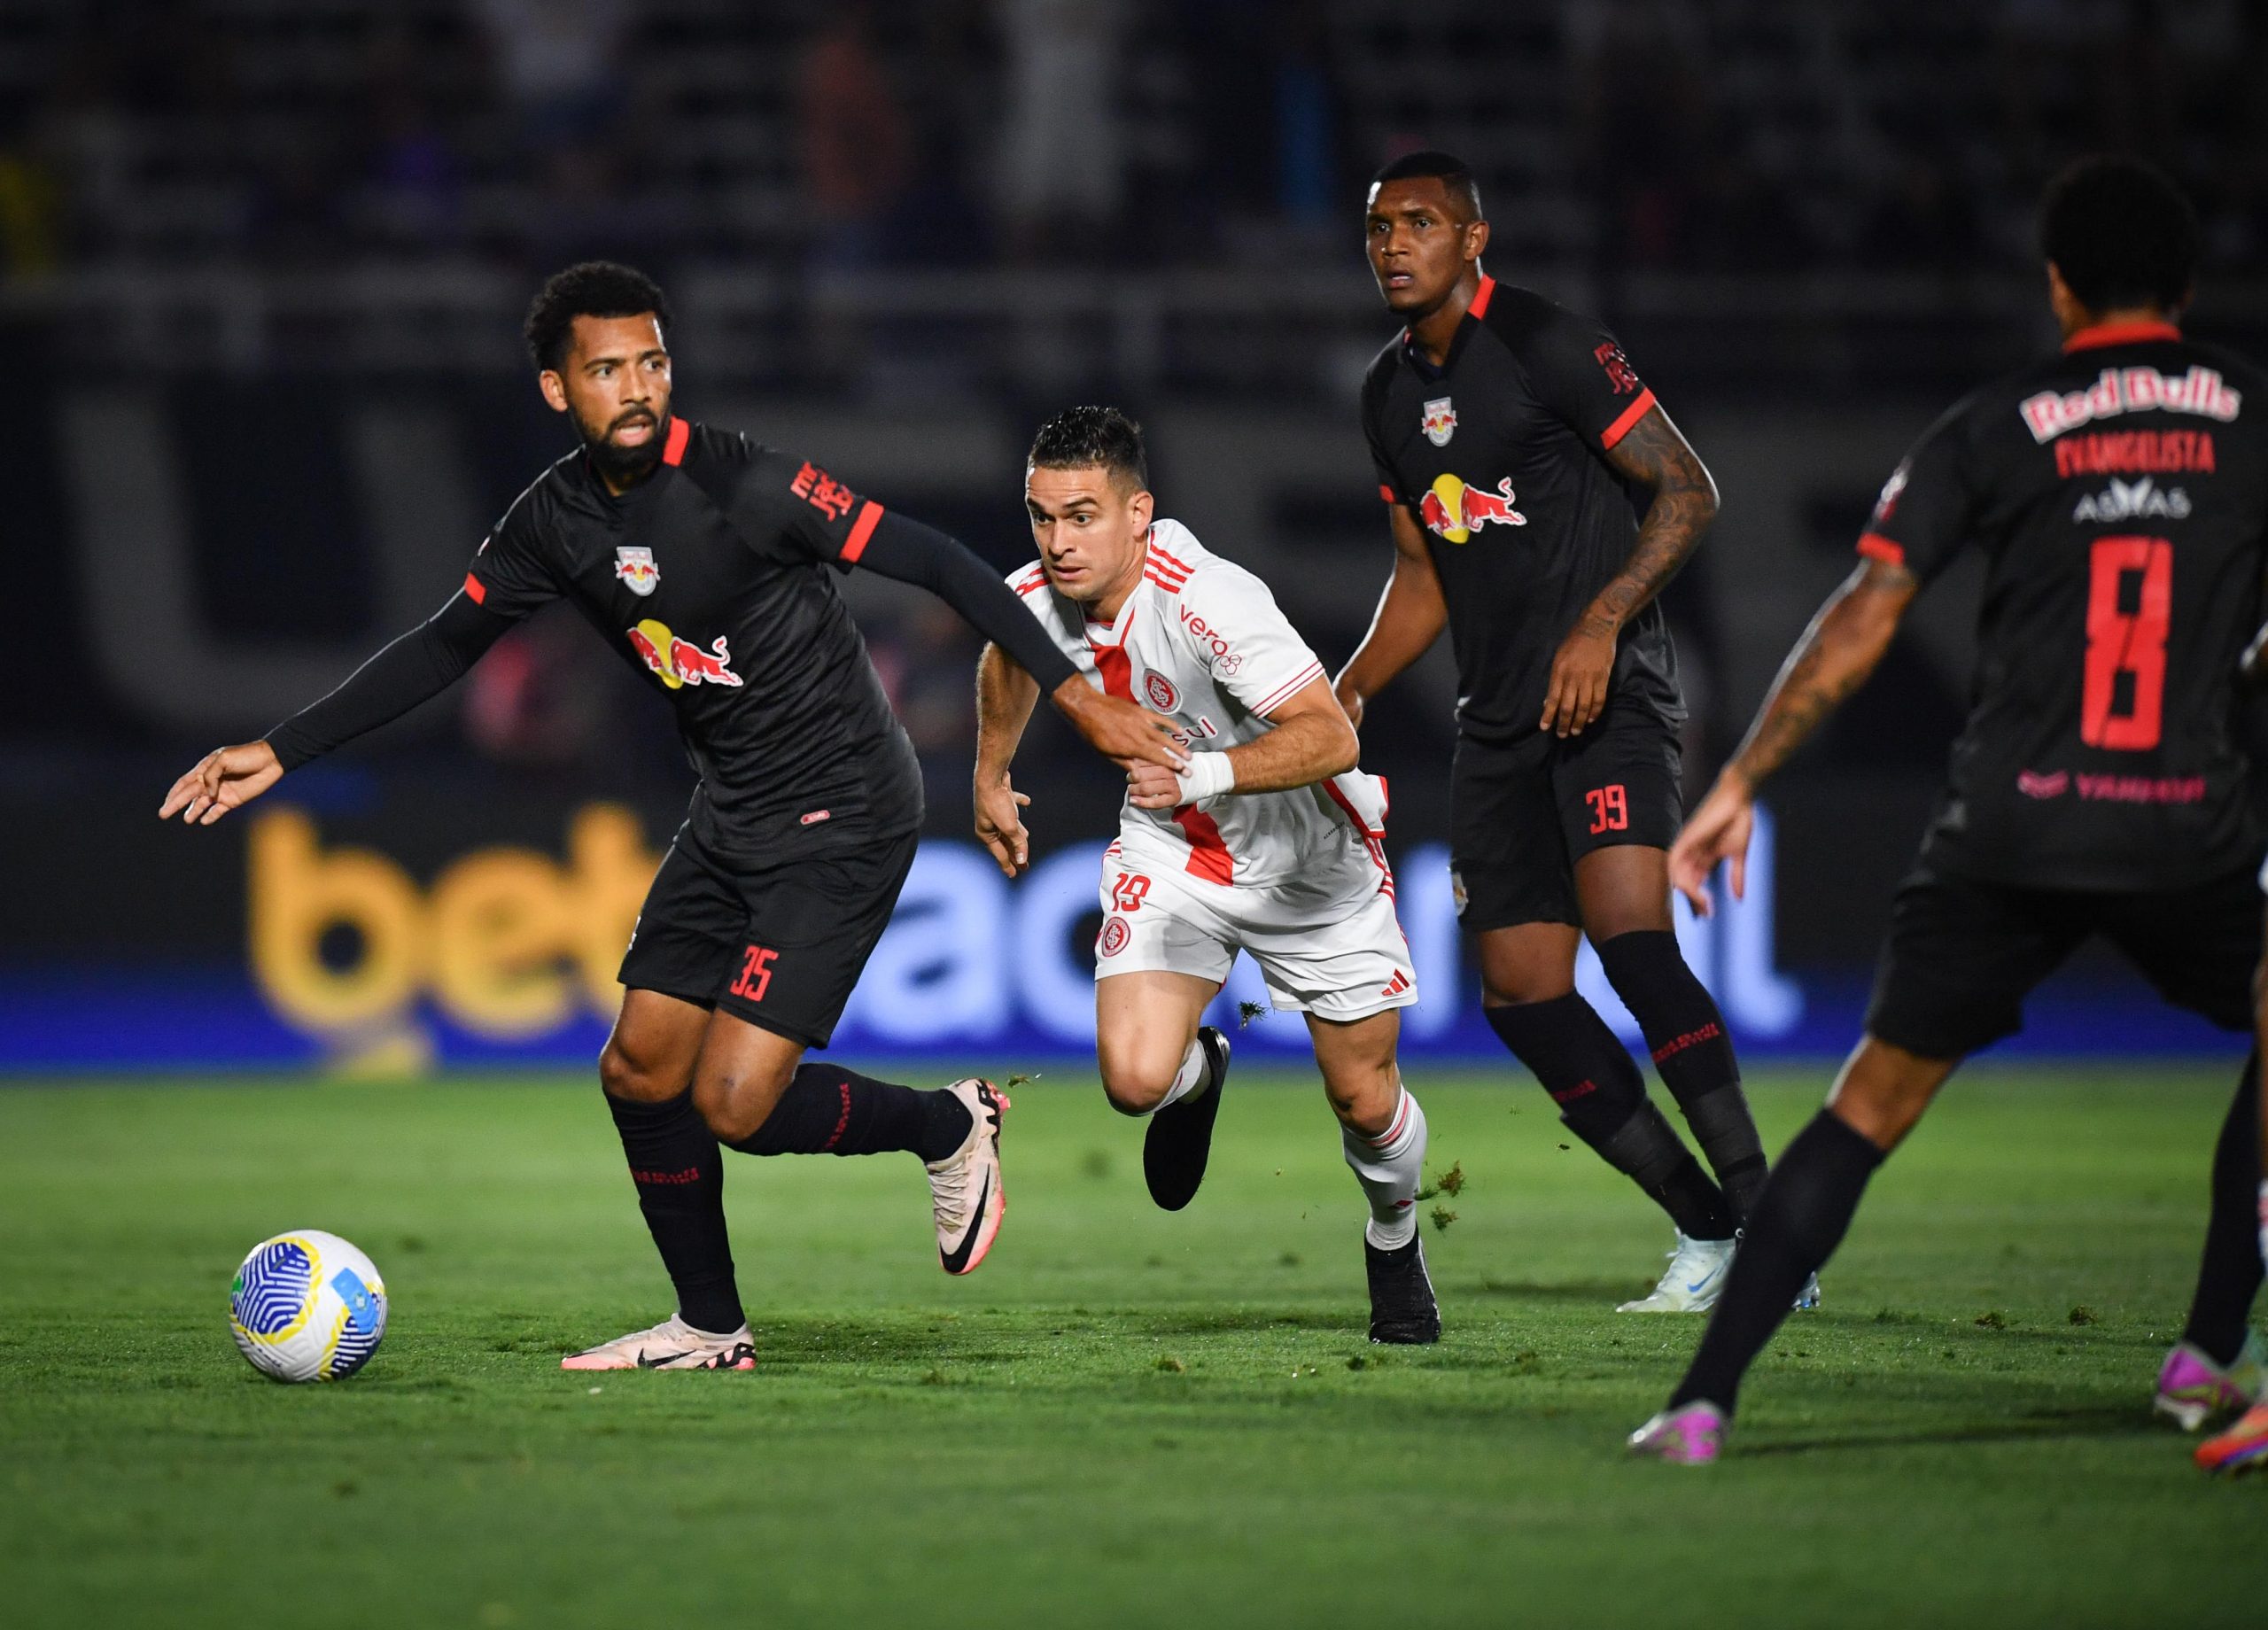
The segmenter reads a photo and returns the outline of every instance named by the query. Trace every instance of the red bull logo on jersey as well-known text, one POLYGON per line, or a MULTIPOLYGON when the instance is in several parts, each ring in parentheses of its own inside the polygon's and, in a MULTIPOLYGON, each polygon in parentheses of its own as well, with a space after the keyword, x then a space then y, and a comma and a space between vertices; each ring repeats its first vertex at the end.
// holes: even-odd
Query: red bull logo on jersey
POLYGON ((2132 412, 2162 411, 2194 415, 2230 423, 2239 417, 2242 394, 2227 387, 2219 371, 2196 365, 2179 376, 2167 376, 2148 366, 2103 369, 2091 388, 2067 392, 2042 392, 2021 401, 2018 411, 2037 443, 2042 444, 2087 423, 2132 412))
POLYGON ((659 571, 649 547, 624 546, 617 548, 617 563, 615 575, 633 593, 642 597, 650 596, 658 587, 659 571))
POLYGON ((719 635, 707 650, 675 635, 664 623, 647 618, 625 632, 628 640, 645 665, 672 690, 689 685, 708 684, 736 688, 742 687, 742 679, 733 671, 726 637, 719 635))
POLYGON ((1454 474, 1445 473, 1437 478, 1419 503, 1419 517, 1425 526, 1452 544, 1466 543, 1472 532, 1490 523, 1524 527, 1526 517, 1514 507, 1515 497, 1510 477, 1501 479, 1495 493, 1470 485, 1454 474))
POLYGON ((1452 439, 1457 422, 1451 398, 1426 400, 1422 405, 1421 429, 1429 442, 1436 447, 1446 446, 1452 439))

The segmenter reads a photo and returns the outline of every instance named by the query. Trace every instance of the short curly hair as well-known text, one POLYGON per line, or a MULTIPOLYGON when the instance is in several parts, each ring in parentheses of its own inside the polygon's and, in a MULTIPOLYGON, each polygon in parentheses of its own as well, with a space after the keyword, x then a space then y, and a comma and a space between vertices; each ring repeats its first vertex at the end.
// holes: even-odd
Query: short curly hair
POLYGON ((2040 215, 2039 241, 2044 258, 2054 265, 2072 295, 2093 312, 2147 304, 2169 311, 2183 306, 2193 289, 2200 248, 2199 224, 2189 201, 2163 172, 2140 159, 2118 156, 2098 156, 2079 159, 2058 174, 2047 188, 2040 215))
POLYGON ((665 338, 674 317, 668 300, 656 283, 635 268, 610 261, 586 261, 556 273, 545 282, 530 307, 522 330, 528 352, 538 370, 557 370, 564 361, 575 317, 633 317, 652 313, 665 338))
POLYGON ((1056 469, 1102 468, 1135 490, 1146 489, 1149 478, 1145 445, 1139 424, 1115 407, 1089 405, 1068 408, 1045 423, 1036 435, 1028 460, 1032 467, 1056 469))

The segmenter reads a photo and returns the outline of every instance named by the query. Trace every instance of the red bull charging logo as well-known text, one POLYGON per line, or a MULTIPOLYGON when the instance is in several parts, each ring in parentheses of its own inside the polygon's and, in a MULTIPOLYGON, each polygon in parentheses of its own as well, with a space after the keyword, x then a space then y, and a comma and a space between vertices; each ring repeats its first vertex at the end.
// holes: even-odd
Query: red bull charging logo
POLYGON ((1420 520, 1433 532, 1454 545, 1466 543, 1472 532, 1492 522, 1518 527, 1526 525, 1526 517, 1514 508, 1514 493, 1510 477, 1501 479, 1495 493, 1467 484, 1452 473, 1440 475, 1419 503, 1420 520))
POLYGON ((738 688, 743 680, 733 671, 726 637, 719 635, 706 651, 688 640, 677 637, 664 623, 647 618, 625 632, 628 641, 648 668, 671 689, 703 683, 738 688))

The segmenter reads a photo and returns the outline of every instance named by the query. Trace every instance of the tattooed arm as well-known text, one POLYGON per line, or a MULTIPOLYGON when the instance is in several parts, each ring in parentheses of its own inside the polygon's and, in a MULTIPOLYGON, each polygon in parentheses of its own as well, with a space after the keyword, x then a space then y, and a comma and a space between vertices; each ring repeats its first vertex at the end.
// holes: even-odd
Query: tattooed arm
POLYGON ((1673 845, 1668 860, 1671 881, 1704 915, 1710 907, 1705 882, 1720 860, 1731 860, 1730 883, 1735 898, 1744 895, 1745 866, 1756 790, 1877 667, 1920 584, 1904 564, 1868 557, 1821 608, 1783 664, 1745 737, 1673 845))
POLYGON ((1621 628, 1655 597, 1690 555, 1718 509, 1717 491, 1708 471, 1665 412, 1658 406, 1650 408, 1604 455, 1622 477, 1649 485, 1655 494, 1643 519, 1633 552, 1621 571, 1601 590, 1557 649, 1539 727, 1564 737, 1579 734, 1597 718, 1605 704, 1621 628))

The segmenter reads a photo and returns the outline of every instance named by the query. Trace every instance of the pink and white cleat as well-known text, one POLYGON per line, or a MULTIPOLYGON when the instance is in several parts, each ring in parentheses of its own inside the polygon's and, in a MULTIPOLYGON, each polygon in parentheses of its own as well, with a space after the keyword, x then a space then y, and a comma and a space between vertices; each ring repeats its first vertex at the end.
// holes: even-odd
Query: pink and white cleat
POLYGON ((2225 1369, 2188 1342, 2179 1342, 2169 1351, 2159 1372, 2153 1410, 2173 1420, 2185 1432, 2195 1432, 2215 1415, 2243 1411, 2256 1402, 2268 1401, 2268 1358, 2256 1334, 2249 1331, 2235 1361, 2225 1369))
POLYGON ((928 1164, 940 1261, 945 1272, 958 1276, 971 1273, 982 1263, 994 1242, 1005 1214, 1005 1194, 998 1146, 1002 1120, 1011 1100, 988 1081, 969 1077, 944 1089, 959 1098, 971 1115, 972 1128, 960 1147, 944 1160, 928 1164))
POLYGON ((663 1323, 628 1334, 562 1359, 562 1369, 571 1371, 625 1370, 637 1369, 670 1370, 753 1370, 757 1364, 751 1331, 744 1324, 736 1331, 721 1335, 698 1331, 674 1315, 663 1323))
POLYGON ((1630 1454, 1649 1456, 1676 1465, 1704 1466, 1714 1463, 1721 1454, 1728 1421, 1719 1407, 1702 1401, 1659 1413, 1632 1434, 1627 1441, 1630 1454))

